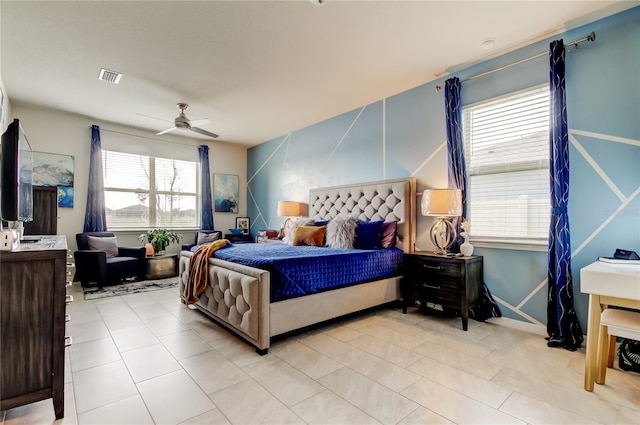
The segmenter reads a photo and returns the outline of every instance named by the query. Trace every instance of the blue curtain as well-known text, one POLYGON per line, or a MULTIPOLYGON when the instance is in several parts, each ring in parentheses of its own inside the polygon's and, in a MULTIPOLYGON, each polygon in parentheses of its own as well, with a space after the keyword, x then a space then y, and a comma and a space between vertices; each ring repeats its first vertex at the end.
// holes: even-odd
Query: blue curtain
MULTIPOLYGON (((456 76, 445 81, 445 99, 448 164, 448 187, 454 189, 460 189, 462 193, 463 218, 467 217, 467 204, 466 200, 467 184, 467 177, 463 136, 462 132, 461 89, 461 82, 456 76)), ((502 317, 499 307, 493 298, 486 284, 483 282, 482 292, 478 306, 470 310, 469 314, 471 318, 482 321, 492 317, 502 317)), ((459 252, 459 244, 463 241, 460 237, 452 244, 451 252, 459 252)), ((456 218, 452 222, 460 234, 460 220, 456 218)))
MULTIPOLYGON (((462 127, 461 97, 460 96, 461 84, 459 78, 454 77, 445 81, 446 126, 448 161, 448 187, 452 189, 460 189, 462 193, 462 217, 450 219, 456 229, 458 236, 460 233, 460 227, 461 219, 467 216, 466 195, 466 168, 462 127)), ((458 237, 452 244, 450 248, 451 252, 459 252, 459 245, 464 241, 459 235, 458 237)))
POLYGON ((447 145, 448 157, 448 186, 452 189, 459 189, 462 191, 463 219, 467 216, 466 196, 467 184, 465 155, 462 131, 462 122, 461 99, 460 95, 461 85, 460 81, 456 76, 445 81, 446 124, 447 145))
POLYGON ((92 125, 91 150, 89 168, 89 177, 87 199, 84 224, 84 232, 95 232, 107 230, 106 219, 106 212, 104 196, 103 164, 102 159, 100 132, 99 126, 92 125))
POLYGON ((580 347, 583 340, 582 332, 574 308, 572 279, 571 270, 571 253, 569 223, 567 208, 569 193, 569 151, 565 88, 565 52, 563 39, 553 41, 550 45, 550 124, 549 133, 550 155, 550 182, 551 214, 548 253, 547 345, 555 347, 560 346, 572 351, 580 347))
POLYGON ((201 209, 200 228, 203 230, 214 230, 213 210, 211 184, 209 160, 209 147, 205 145, 198 146, 201 175, 201 209))

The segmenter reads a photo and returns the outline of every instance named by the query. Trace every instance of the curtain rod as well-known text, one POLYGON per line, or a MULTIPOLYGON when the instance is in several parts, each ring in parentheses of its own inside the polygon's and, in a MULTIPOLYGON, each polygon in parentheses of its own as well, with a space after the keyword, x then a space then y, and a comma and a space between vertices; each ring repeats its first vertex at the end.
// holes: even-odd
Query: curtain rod
MULTIPOLYGON (((198 145, 182 143, 172 141, 164 140, 147 136, 132 134, 115 130, 105 129, 100 126, 100 130, 105 132, 135 137, 151 140, 158 142, 170 144, 174 144, 182 146, 197 147, 198 145)), ((201 143, 204 144, 206 143, 201 143)))
MULTIPOLYGON (((542 52, 529 57, 528 57, 506 65, 468 77, 460 81, 461 83, 500 71, 513 66, 518 65, 525 62, 548 54, 548 52, 542 52)), ((592 32, 585 37, 565 44, 564 45, 565 48, 568 48, 572 46, 578 48, 579 44, 583 42, 588 41, 593 42, 596 38, 596 33, 592 31, 592 32)), ((435 92, 440 92, 443 87, 438 84, 435 88, 435 92)))

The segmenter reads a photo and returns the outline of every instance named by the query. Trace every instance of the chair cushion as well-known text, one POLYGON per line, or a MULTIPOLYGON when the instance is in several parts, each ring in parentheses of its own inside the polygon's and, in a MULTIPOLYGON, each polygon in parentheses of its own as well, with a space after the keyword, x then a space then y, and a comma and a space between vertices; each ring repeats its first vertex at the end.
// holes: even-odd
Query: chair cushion
POLYGON ((629 311, 625 310, 611 308, 607 308, 602 312, 601 319, 601 326, 608 326, 608 334, 636 340, 640 340, 640 312, 629 311))
POLYGON ((115 237, 102 237, 88 236, 88 241, 89 249, 94 250, 102 251, 106 252, 107 258, 117 257, 118 253, 117 238, 115 237))

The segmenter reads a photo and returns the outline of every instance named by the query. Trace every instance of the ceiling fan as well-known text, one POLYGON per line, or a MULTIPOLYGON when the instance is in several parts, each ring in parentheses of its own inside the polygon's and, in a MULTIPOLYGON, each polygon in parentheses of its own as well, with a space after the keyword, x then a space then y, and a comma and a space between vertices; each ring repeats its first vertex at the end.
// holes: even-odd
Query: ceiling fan
POLYGON ((178 103, 177 106, 181 111, 179 115, 175 118, 174 123, 174 127, 169 128, 156 134, 161 135, 177 129, 180 130, 188 130, 207 136, 214 138, 220 137, 217 134, 204 130, 198 127, 200 126, 212 123, 212 121, 208 118, 196 120, 189 120, 185 114, 185 110, 188 109, 189 105, 185 103, 178 103))

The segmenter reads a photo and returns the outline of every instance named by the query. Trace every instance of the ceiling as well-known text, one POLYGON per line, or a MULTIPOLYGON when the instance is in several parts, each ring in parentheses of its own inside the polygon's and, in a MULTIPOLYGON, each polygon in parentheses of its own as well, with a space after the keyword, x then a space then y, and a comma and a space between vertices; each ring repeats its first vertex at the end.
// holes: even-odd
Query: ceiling
MULTIPOLYGON (((409 89, 491 57, 637 5, 640 1, 360 1, 326 0, 319 7, 307 0, 269 1, 0 1, 1 33, 1 75, 12 104, 28 104, 67 111, 106 121, 158 132, 172 126, 179 101, 191 105, 186 115, 191 119, 211 118, 212 122, 201 128, 221 135, 218 140, 251 146, 409 89), (101 67, 124 73, 119 85, 97 80, 101 67), (481 42, 494 37, 494 49, 482 50, 481 42)), ((200 139, 208 139, 190 131, 179 133, 200 139)))

